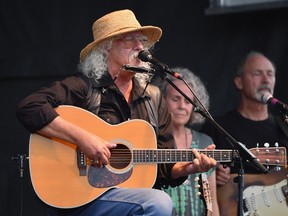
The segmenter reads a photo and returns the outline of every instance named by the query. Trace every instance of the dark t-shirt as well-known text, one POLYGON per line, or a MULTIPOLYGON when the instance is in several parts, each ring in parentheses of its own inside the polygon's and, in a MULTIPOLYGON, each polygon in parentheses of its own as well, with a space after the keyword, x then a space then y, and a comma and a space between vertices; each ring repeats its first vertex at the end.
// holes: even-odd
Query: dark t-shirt
MULTIPOLYGON (((223 115, 214 117, 215 121, 237 141, 243 143, 248 149, 257 147, 257 145, 260 147, 264 147, 265 143, 272 147, 274 147, 276 143, 280 146, 287 147, 288 145, 288 139, 276 120, 275 116, 269 113, 269 118, 265 120, 261 121, 253 121, 245 118, 236 110, 232 110, 223 115)), ((233 149, 233 147, 228 141, 225 136, 209 123, 205 123, 201 130, 201 131, 209 135, 213 140, 216 145, 216 149, 233 149)), ((253 172, 251 168, 246 167, 245 172, 253 172)))

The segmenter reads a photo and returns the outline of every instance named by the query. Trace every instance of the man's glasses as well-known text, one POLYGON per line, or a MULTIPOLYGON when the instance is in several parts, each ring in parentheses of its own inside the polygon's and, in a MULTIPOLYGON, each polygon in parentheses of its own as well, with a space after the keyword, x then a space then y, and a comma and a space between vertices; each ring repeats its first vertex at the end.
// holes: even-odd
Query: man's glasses
POLYGON ((136 36, 128 35, 130 36, 119 37, 118 39, 123 41, 124 44, 126 48, 131 48, 135 47, 136 44, 137 46, 137 42, 139 42, 144 46, 142 47, 147 48, 149 44, 148 39, 147 37, 143 35, 144 36, 136 36))

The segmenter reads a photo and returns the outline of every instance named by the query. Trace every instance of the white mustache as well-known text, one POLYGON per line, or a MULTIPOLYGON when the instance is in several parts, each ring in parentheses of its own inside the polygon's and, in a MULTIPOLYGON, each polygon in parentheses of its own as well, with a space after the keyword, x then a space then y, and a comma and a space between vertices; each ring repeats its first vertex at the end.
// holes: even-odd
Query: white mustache
POLYGON ((262 90, 268 90, 271 94, 273 92, 272 87, 268 84, 261 84, 259 87, 258 85, 257 92, 260 92, 262 90))
POLYGON ((138 53, 137 51, 133 51, 131 52, 130 53, 130 54, 128 58, 129 58, 129 62, 130 62, 134 59, 137 59, 138 53))

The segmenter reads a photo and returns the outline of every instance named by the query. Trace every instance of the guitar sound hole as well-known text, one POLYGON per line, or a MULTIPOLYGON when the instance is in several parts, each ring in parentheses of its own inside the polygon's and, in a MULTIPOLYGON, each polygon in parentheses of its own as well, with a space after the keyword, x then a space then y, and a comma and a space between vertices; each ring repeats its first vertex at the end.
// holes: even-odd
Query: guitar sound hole
POLYGON ((126 167, 130 164, 132 156, 129 148, 126 146, 122 144, 117 144, 117 147, 111 150, 110 166, 116 169, 122 169, 126 167))

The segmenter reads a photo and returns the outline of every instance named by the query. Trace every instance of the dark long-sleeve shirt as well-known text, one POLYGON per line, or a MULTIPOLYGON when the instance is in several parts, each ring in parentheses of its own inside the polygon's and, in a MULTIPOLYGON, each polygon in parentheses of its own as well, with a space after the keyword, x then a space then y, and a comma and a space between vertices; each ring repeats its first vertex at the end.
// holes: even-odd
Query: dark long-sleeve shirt
MULTIPOLYGON (((130 119, 142 119, 150 123, 155 128, 157 139, 157 147, 160 149, 173 149, 175 145, 172 133, 172 129, 171 118, 164 101, 160 93, 159 89, 153 86, 149 86, 143 95, 144 87, 135 79, 133 79, 132 103, 129 105, 122 94, 114 83, 110 75, 108 74, 97 81, 90 79, 83 75, 77 75, 69 77, 61 81, 55 82, 48 87, 43 88, 27 97, 20 102, 17 111, 17 117, 27 130, 32 133, 36 132, 50 123, 59 115, 54 109, 60 105, 71 105, 80 107, 92 112, 108 123, 111 124, 117 124, 130 119)), ((186 177, 175 180, 171 179, 171 170, 174 164, 162 164, 158 166, 158 174, 155 186, 153 187, 157 188, 164 187, 168 185, 175 186, 180 184, 184 181, 186 177)))

